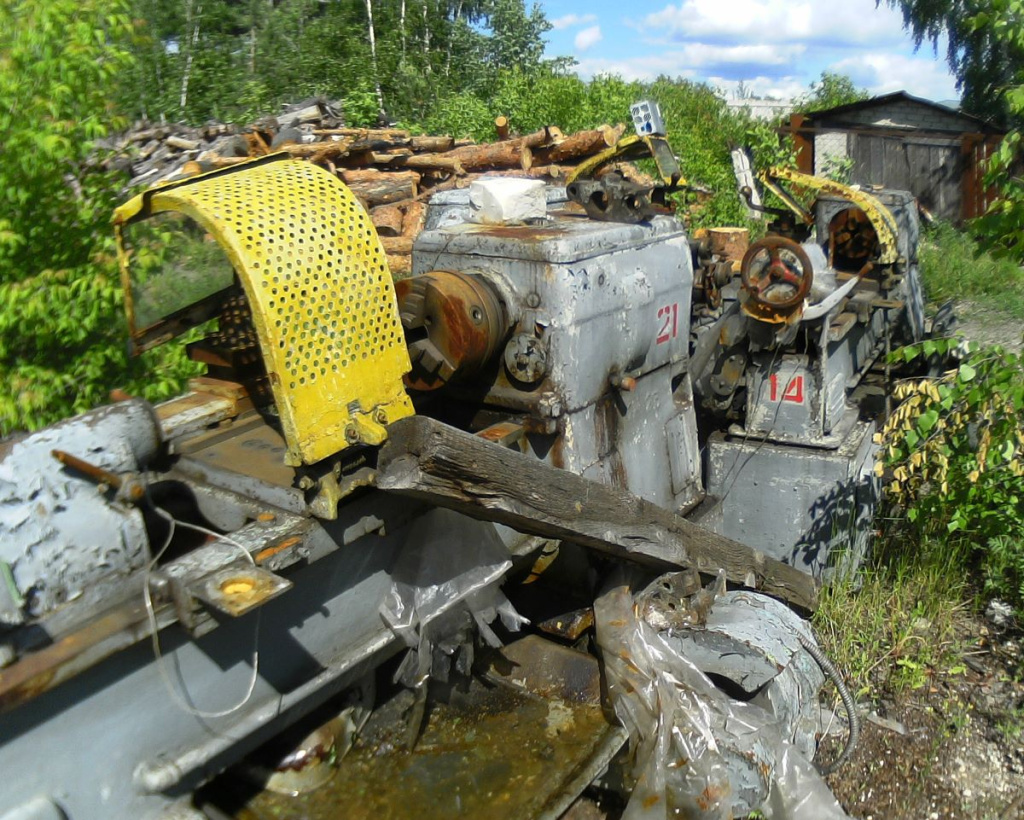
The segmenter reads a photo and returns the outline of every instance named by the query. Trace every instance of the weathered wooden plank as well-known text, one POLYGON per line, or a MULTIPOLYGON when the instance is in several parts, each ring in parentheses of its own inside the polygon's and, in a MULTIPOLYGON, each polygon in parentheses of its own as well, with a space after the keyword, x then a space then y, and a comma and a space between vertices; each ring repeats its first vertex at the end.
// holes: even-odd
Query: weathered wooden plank
POLYGON ((730 581, 759 589, 813 611, 818 602, 818 583, 810 576, 735 541, 702 528, 624 490, 589 480, 420 415, 396 422, 389 427, 389 438, 379 455, 377 485, 382 489, 429 501, 479 519, 501 523, 525 533, 571 541, 616 557, 663 568, 691 567, 712 574, 723 568, 730 581))

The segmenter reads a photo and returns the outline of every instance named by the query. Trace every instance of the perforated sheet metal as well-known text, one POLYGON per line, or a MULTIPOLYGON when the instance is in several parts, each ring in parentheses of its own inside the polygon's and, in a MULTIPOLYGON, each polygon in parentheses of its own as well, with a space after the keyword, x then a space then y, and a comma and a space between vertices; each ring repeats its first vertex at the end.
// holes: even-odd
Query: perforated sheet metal
POLYGON ((414 413, 401 381, 410 368, 394 290, 381 244, 366 212, 348 188, 327 171, 307 162, 290 159, 244 166, 229 173, 214 173, 174 187, 152 191, 149 212, 176 210, 186 213, 209 230, 226 250, 244 286, 293 463, 313 463, 354 443, 379 444, 386 438, 385 424, 414 413))

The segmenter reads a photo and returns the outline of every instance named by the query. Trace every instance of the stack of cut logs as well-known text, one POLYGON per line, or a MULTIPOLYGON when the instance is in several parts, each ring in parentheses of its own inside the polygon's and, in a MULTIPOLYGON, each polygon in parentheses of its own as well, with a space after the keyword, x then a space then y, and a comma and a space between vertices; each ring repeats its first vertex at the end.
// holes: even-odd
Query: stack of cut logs
POLYGON ((435 192, 466 187, 480 175, 521 176, 559 183, 581 161, 615 144, 624 128, 607 126, 566 135, 553 125, 523 136, 510 136, 506 117, 495 119, 496 142, 478 144, 445 136, 420 136, 401 129, 343 128, 330 105, 313 100, 276 119, 267 118, 242 131, 223 124, 191 129, 179 126, 141 127, 122 138, 113 161, 132 173, 132 188, 230 166, 264 154, 283 151, 323 166, 346 183, 367 208, 382 240, 393 274, 400 277, 410 272, 412 243, 424 224, 425 202, 435 192))

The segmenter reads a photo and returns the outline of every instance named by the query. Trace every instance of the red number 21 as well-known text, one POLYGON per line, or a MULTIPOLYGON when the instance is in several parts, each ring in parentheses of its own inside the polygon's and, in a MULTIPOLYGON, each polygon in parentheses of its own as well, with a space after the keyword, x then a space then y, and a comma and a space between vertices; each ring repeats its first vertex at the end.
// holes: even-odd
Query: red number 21
POLYGON ((656 339, 656 344, 663 344, 678 335, 678 303, 673 303, 659 308, 657 316, 661 323, 658 335, 656 339))

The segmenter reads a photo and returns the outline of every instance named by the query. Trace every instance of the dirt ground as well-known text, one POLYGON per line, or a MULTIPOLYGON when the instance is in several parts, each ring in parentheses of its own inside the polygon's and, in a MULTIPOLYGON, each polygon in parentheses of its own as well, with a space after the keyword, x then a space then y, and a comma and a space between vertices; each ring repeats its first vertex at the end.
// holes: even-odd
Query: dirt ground
POLYGON ((958 320, 957 331, 969 340, 988 345, 998 344, 1010 350, 1021 351, 1023 346, 1024 328, 1019 318, 994 312, 969 302, 958 302, 955 307, 958 320))
MULTIPOLYGON (((982 619, 971 619, 966 625, 962 672, 937 677, 918 689, 885 696, 878 703, 862 705, 862 735, 857 748, 848 764, 827 779, 837 798, 851 816, 865 820, 940 819, 973 820, 1024 820, 1024 683, 1024 634, 999 629, 982 619)), ((823 742, 820 756, 827 760, 837 753, 845 735, 845 725, 823 742)), ((843 723, 837 715, 837 728, 843 723)))

